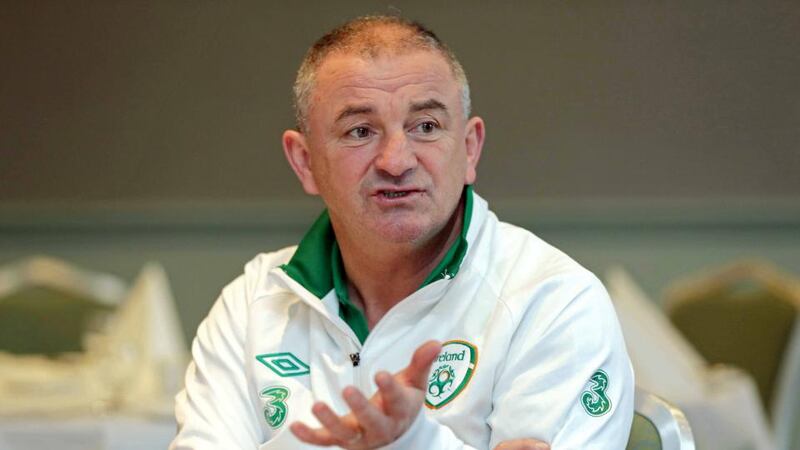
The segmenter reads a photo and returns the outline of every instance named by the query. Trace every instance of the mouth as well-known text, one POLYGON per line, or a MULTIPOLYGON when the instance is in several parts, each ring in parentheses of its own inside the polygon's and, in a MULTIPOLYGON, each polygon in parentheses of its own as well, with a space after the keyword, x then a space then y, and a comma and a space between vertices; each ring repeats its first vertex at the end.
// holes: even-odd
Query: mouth
POLYGON ((385 198, 393 199, 396 198, 404 197, 408 195, 409 195, 410 191, 381 191, 380 194, 381 195, 385 198))
POLYGON ((412 189, 403 190, 397 189, 384 189, 376 191, 375 195, 380 198, 387 199, 395 199, 407 197, 413 194, 421 192, 420 190, 412 189))

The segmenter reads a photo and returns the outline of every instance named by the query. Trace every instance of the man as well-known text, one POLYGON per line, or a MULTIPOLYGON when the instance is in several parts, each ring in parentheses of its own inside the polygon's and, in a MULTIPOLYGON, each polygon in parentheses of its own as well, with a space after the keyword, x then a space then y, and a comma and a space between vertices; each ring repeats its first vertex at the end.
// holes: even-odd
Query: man
POLYGON ((396 17, 365 17, 349 22, 323 37, 310 49, 298 73, 295 89, 298 129, 283 133, 284 152, 307 194, 320 195, 327 207, 298 246, 259 256, 245 266, 245 273, 227 286, 198 331, 184 391, 177 397, 178 434, 172 449, 287 449, 338 446, 350 449, 548 448, 624 449, 632 418, 633 376, 613 309, 601 282, 575 262, 526 231, 498 221, 472 187, 485 136, 483 120, 470 116, 469 89, 463 68, 430 30, 396 17))

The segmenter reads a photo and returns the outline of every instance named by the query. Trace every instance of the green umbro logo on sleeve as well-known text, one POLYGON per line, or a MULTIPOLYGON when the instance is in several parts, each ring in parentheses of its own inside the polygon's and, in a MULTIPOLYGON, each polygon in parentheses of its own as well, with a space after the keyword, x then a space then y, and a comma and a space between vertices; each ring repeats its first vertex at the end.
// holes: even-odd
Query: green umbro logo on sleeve
POLYGON ((309 366, 303 362, 291 352, 283 352, 279 353, 273 353, 257 355, 256 359, 278 375, 282 377, 294 377, 309 374, 310 370, 309 366))
POLYGON ((597 370, 590 378, 585 389, 582 393, 580 399, 582 405, 586 412, 591 416, 597 417, 606 414, 611 408, 611 401, 607 395, 607 391, 609 383, 609 378, 606 372, 602 370, 597 370))

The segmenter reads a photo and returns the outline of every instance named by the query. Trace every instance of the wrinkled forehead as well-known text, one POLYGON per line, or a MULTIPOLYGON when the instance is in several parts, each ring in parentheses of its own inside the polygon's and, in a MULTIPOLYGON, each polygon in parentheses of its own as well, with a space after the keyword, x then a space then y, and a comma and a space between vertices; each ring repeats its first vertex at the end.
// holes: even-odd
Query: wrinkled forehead
POLYGON ((330 106, 334 103, 353 101, 358 98, 378 98, 390 94, 394 99, 407 101, 433 98, 453 109, 458 108, 460 103, 460 86, 445 59, 436 52, 427 50, 417 50, 399 53, 382 53, 375 55, 340 53, 328 57, 319 68, 313 94, 312 108, 330 106))

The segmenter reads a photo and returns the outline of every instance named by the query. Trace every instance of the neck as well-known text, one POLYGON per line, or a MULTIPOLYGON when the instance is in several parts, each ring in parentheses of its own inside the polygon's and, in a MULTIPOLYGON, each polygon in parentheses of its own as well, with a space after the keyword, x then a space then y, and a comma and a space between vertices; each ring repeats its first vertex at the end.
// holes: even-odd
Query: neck
POLYGON ((370 329, 395 305, 417 290, 436 266, 441 262, 448 250, 459 237, 462 229, 464 209, 462 200, 451 218, 439 232, 422 244, 400 244, 380 242, 337 235, 337 240, 347 276, 348 292, 351 301, 364 311, 370 329))

